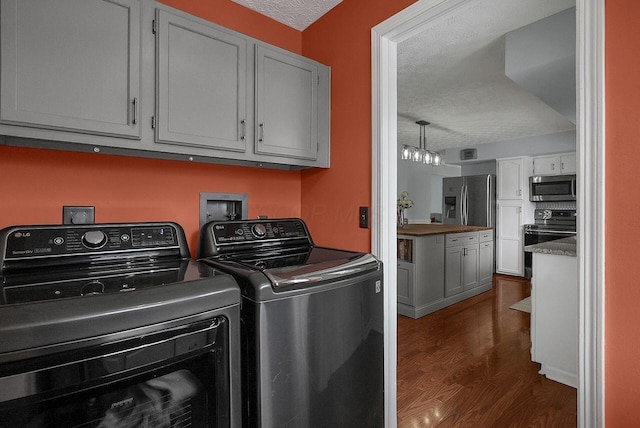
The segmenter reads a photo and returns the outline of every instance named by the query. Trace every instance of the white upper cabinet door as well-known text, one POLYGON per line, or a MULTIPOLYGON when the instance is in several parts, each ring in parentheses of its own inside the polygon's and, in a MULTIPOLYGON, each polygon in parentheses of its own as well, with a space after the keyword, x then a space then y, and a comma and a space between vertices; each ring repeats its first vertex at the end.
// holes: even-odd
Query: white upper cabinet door
POLYGON ((576 153, 572 154, 560 155, 560 170, 562 174, 575 174, 577 171, 576 153))
POLYGON ((497 199, 503 199, 524 200, 524 159, 520 158, 511 159, 498 160, 498 166, 497 180, 498 184, 497 195, 497 199))
POLYGON ((549 175, 572 174, 576 173, 576 153, 569 153, 565 154, 534 157, 534 175, 549 175))
POLYGON ((140 59, 140 5, 138 0, 1 0, 1 54, 2 74, 0 88, 2 94, 0 120, 5 123, 44 128, 62 129, 82 133, 113 135, 140 139, 139 117, 140 59))
POLYGON ((316 159, 318 150, 317 109, 318 67, 316 63, 298 56, 270 49, 264 46, 257 46, 256 55, 256 132, 255 153, 305 159, 316 159))
POLYGON ((540 156, 534 158, 533 171, 534 175, 554 175, 560 173, 559 157, 554 155, 555 156, 540 156))
POLYGON ((246 98, 247 76, 247 39, 211 26, 158 10, 157 18, 157 76, 158 80, 156 138, 157 142, 245 152, 246 147, 246 136, 247 102, 246 98))

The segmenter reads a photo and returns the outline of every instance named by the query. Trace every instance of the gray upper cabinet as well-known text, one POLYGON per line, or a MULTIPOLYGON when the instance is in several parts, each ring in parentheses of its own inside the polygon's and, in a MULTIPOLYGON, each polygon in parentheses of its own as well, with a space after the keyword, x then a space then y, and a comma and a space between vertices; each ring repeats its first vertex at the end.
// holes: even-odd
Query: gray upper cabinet
POLYGON ((0 92, 0 135, 8 145, 30 146, 281 169, 326 168, 330 166, 330 68, 324 65, 152 0, 0 0, 0 92))
POLYGON ((255 127, 257 134, 255 145, 256 153, 267 155, 276 155, 304 159, 316 159, 318 151, 318 94, 319 77, 317 63, 306 59, 263 46, 256 46, 256 122, 255 127))
POLYGON ((139 111, 140 97, 140 3, 136 0, 51 0, 43 1, 1 0, 1 53, 2 75, 0 84, 1 98, 0 121, 5 124, 16 124, 24 126, 140 139, 139 111))
POLYGON ((242 152, 246 151, 247 91, 247 39, 217 29, 209 25, 204 25, 159 9, 156 17, 157 69, 157 111, 156 142, 222 149, 242 152))

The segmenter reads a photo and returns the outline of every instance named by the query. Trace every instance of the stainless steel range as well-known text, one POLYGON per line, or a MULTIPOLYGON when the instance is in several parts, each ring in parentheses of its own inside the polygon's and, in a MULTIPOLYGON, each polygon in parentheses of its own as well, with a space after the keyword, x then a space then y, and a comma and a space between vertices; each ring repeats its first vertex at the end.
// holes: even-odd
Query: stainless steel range
POLYGON ((0 290, 0 426, 58 427, 115 426, 176 426, 238 427, 240 423, 239 288, 231 276, 191 260, 182 227, 174 223, 128 223, 87 225, 15 226, 0 230, 0 271, 2 283, 0 290))
MULTIPOLYGON (((573 236, 576 236, 577 215, 575 209, 561 209, 537 208, 534 213, 536 223, 524 225, 524 245, 526 246, 573 236)), ((531 278, 532 272, 532 253, 524 252, 525 274, 525 278, 531 278)))

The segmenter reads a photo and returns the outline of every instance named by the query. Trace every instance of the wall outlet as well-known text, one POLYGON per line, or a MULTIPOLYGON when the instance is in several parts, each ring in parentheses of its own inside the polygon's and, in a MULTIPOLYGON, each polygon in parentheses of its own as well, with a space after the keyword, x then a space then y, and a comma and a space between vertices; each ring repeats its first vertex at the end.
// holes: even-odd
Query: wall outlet
POLYGON ((95 207, 91 206, 63 206, 63 224, 95 224, 95 207))
POLYGON ((367 207, 359 207, 359 227, 362 228, 368 228, 369 226, 369 208, 367 207))

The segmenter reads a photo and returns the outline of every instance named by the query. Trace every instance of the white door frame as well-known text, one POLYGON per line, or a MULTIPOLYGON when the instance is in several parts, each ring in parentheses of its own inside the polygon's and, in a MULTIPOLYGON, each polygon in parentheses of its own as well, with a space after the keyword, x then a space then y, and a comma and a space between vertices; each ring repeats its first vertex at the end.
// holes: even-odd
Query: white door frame
MULTIPOLYGON (((604 0, 576 0, 577 14, 577 105, 578 201, 579 218, 578 223, 579 333, 578 408, 578 426, 582 428, 604 427, 604 168, 604 0)), ((386 428, 397 427, 396 382, 397 351, 396 264, 397 132, 397 64, 396 45, 428 27, 434 21, 455 11, 457 7, 472 0, 421 0, 372 29, 372 252, 384 262, 385 346, 385 400, 386 428)))

